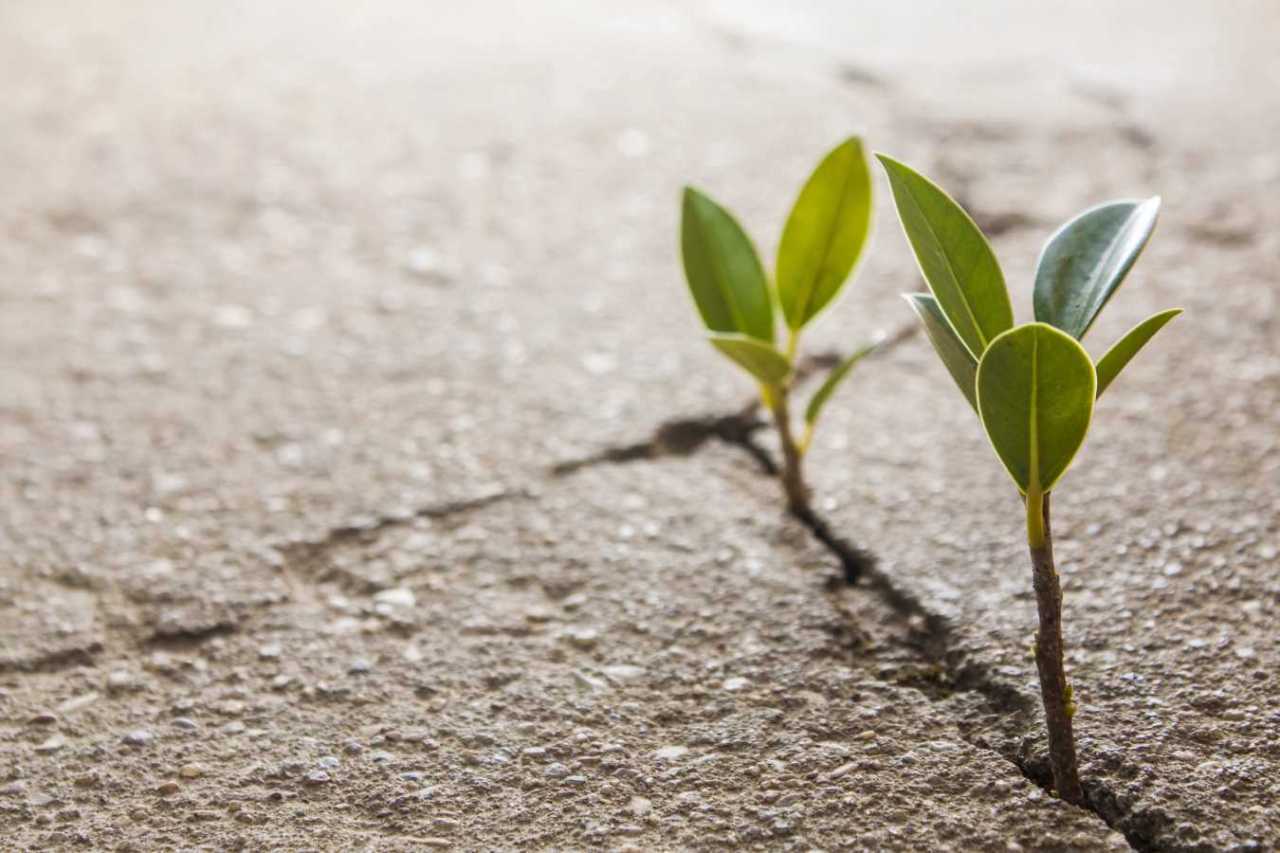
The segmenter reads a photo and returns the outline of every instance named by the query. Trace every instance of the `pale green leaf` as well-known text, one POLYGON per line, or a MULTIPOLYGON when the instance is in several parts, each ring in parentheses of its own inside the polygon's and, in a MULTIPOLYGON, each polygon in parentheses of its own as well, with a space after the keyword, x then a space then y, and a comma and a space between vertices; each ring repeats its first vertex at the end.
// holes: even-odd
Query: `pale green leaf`
POLYGON ((976 411, 977 407, 975 384, 978 362, 955 333, 932 294, 902 294, 922 322, 928 338, 956 384, 976 411))
POLYGON ((772 304, 764 272, 752 243, 741 227, 728 212, 706 196, 691 188, 686 188, 683 195, 681 231, 682 260, 691 293, 708 331, 724 333, 739 333, 770 342, 774 340, 772 304))
POLYGON ((1063 225, 1047 242, 1038 261, 1033 299, 1035 319, 1054 326, 1081 340, 1100 312, 1137 260, 1156 224, 1160 203, 1159 196, 1142 201, 1113 201, 1089 209, 1063 225))
POLYGON ((830 371, 822 385, 811 399, 806 409, 805 422, 811 426, 816 423, 823 409, 836 389, 849 374, 854 366, 864 357, 876 349, 879 343, 872 343, 859 349, 830 371))
POLYGON ((1013 313, 1001 269, 988 242, 970 216, 937 185, 905 165, 883 154, 877 154, 889 178, 900 220, 926 282, 951 326, 975 358, 980 358, 990 341, 1013 325, 1013 313))
POLYGON ((724 354, 752 374, 757 380, 767 385, 778 385, 788 377, 791 371, 791 365, 787 358, 770 344, 748 336, 733 334, 713 334, 709 336, 710 342, 724 354))
POLYGON ((1128 363, 1161 328, 1180 313, 1183 309, 1170 309, 1151 316, 1134 327, 1109 349, 1097 363, 1097 394, 1099 398, 1105 389, 1113 382, 1128 363))
POLYGON ((993 340, 979 363, 976 382, 978 407, 984 428, 996 452, 1017 485, 1024 492, 1048 493, 1067 469, 1084 440, 1091 420, 1097 382, 1094 366, 1085 350, 1073 337, 1045 323, 1028 323, 1004 333, 993 340))
POLYGON ((777 284, 780 303, 789 328, 799 330, 836 297, 855 265, 869 236, 871 217, 871 179, 860 138, 852 137, 827 154, 802 188, 784 228, 777 256, 777 284))

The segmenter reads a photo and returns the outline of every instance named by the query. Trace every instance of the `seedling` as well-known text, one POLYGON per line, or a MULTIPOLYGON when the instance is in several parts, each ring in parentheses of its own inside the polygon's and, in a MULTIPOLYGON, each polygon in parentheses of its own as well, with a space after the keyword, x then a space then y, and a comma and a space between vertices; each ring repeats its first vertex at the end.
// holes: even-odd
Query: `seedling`
POLYGON ((774 418, 783 456, 782 482, 790 511, 804 519, 811 515, 809 490, 803 472, 803 458, 810 445, 816 423, 836 388, 874 345, 862 346, 833 368, 808 403, 804 415, 804 432, 796 437, 789 403, 802 331, 836 298, 856 265, 869 235, 871 212, 871 180, 861 140, 853 136, 827 154, 803 186, 785 224, 777 254, 776 276, 770 281, 748 236, 730 213, 695 188, 684 188, 681 229, 682 258, 689 289, 713 345, 758 381, 762 401, 774 418), (776 340, 775 307, 780 308, 785 324, 785 343, 780 347, 776 340))
POLYGON ((995 451, 1024 498, 1028 539, 1039 620, 1035 651, 1048 732, 1054 784, 1060 797, 1075 804, 1085 803, 1077 767, 1072 722, 1076 707, 1064 670, 1061 622, 1061 588, 1053 561, 1049 497, 1085 439, 1096 401, 1134 356, 1180 309, 1159 312, 1131 329, 1095 363, 1080 342, 1138 258, 1155 226, 1160 199, 1109 202, 1087 210, 1065 224, 1049 239, 1039 258, 1034 285, 1034 322, 1015 326, 1003 275, 990 245, 968 214, 938 186, 895 159, 877 155, 887 172, 901 223, 931 293, 905 295, 919 317, 939 357, 979 417, 995 451))

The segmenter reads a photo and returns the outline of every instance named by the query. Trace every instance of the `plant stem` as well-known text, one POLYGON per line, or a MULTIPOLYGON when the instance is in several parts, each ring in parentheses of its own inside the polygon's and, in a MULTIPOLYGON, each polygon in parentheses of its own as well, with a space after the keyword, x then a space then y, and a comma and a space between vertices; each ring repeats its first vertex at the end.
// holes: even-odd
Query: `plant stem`
POLYGON ((788 398, 788 389, 784 384, 765 388, 765 401, 773 415, 778 433, 783 455, 783 467, 781 478, 789 509, 794 514, 803 516, 810 511, 809 492, 804 480, 802 463, 804 454, 796 441, 792 429, 788 398))
POLYGON ((1060 798, 1073 804, 1084 805, 1085 799, 1079 778, 1072 722, 1074 707, 1065 673, 1061 624, 1062 593, 1053 558, 1049 494, 1033 490, 1027 493, 1028 538, 1033 570, 1033 583, 1038 605, 1039 625, 1035 649, 1048 735, 1050 759, 1055 787, 1060 798))

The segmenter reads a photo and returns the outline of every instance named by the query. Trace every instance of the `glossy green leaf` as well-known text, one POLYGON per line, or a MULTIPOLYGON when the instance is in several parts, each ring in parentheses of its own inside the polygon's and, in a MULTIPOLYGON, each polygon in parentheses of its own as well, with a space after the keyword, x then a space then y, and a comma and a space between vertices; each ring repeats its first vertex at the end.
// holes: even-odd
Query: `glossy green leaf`
POLYGON ((864 357, 876 349, 879 343, 873 343, 859 349, 830 371, 822 385, 811 399, 806 409, 805 416, 806 423, 811 426, 816 423, 823 409, 836 389, 849 374, 854 366, 864 357))
POLYGON ((1120 285, 1145 246, 1156 224, 1160 203, 1159 196, 1142 201, 1113 201, 1091 208, 1063 225, 1048 241, 1038 260, 1033 301, 1036 320, 1054 326, 1081 340, 1110 297, 1120 285))
POLYGON ((724 354, 748 371, 761 382, 767 385, 778 385, 791 373, 791 365, 784 355, 776 350, 772 345, 748 336, 733 334, 713 334, 709 336, 710 342, 724 354))
POLYGON ((739 333, 770 342, 774 340, 772 304, 764 272, 752 243, 741 227, 727 211, 699 191, 686 187, 683 197, 681 232, 682 259, 690 290, 706 327, 712 332, 739 333))
POLYGON ((976 411, 977 406, 975 385, 976 381, 977 361, 956 334, 932 294, 902 294, 922 322, 928 338, 956 384, 976 411))
POLYGON ((993 340, 979 363, 976 382, 978 407, 984 428, 995 450, 1019 488, 1024 492, 1048 493, 1066 470, 1084 440, 1091 419, 1097 382, 1094 366, 1085 350, 1073 337, 1045 323, 1028 323, 1004 333, 993 340))
POLYGON ((877 154, 889 177, 900 220, 927 283, 951 326, 975 358, 980 357, 992 339, 1013 326, 1013 313, 1002 273, 990 245, 968 214, 937 185, 903 164, 883 154, 877 154))
POLYGON ((1151 316, 1134 327, 1106 352, 1098 362, 1096 368, 1098 380, 1097 395, 1101 396, 1103 392, 1116 378, 1127 364, 1160 329, 1180 313, 1183 309, 1170 309, 1151 316))
POLYGON ((860 138, 852 137, 827 154, 802 188, 785 225, 778 252, 776 281, 781 306, 789 328, 799 330, 834 299, 849 276, 861 253, 869 235, 871 216, 871 179, 860 138))

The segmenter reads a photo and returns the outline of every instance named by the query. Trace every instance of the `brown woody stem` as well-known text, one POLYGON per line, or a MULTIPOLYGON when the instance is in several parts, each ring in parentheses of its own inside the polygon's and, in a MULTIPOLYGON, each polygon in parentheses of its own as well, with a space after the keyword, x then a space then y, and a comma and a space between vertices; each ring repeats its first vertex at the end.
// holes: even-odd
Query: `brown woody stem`
POLYGON ((1039 622, 1035 651, 1048 732, 1050 760, 1056 791, 1061 799, 1077 805, 1086 804, 1078 772, 1072 721, 1075 708, 1065 673, 1062 633, 1062 592, 1053 557, 1050 521, 1050 499, 1048 493, 1028 492, 1029 543, 1033 570, 1033 583, 1038 606, 1039 622), (1042 519, 1042 526, 1034 522, 1042 519))

